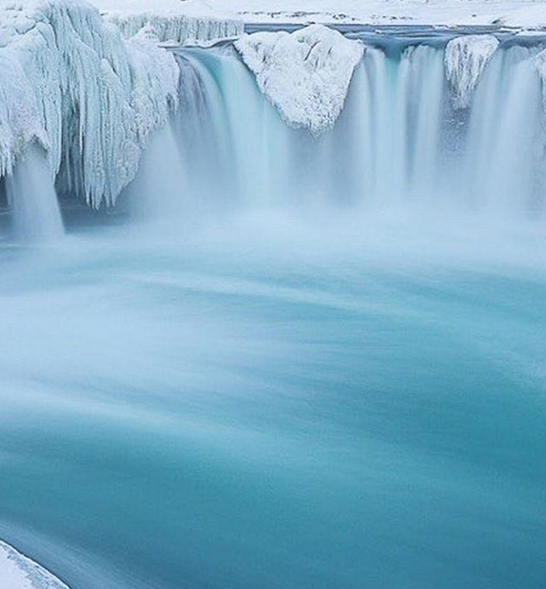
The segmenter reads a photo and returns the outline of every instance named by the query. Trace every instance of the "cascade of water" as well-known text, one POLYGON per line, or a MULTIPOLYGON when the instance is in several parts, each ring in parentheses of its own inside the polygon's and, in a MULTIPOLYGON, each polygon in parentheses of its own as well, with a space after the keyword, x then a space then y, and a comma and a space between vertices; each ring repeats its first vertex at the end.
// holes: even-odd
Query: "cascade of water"
POLYGON ((539 76, 534 63, 538 48, 502 46, 481 66, 462 102, 449 95, 457 87, 453 65, 449 85, 446 79, 445 47, 417 43, 393 55, 369 46, 355 71, 344 109, 335 127, 317 136, 304 129, 288 128, 273 105, 261 94, 252 75, 231 48, 182 51, 184 89, 176 136, 190 168, 208 183, 207 190, 195 190, 202 196, 204 192, 217 201, 221 197, 242 207, 337 204, 349 203, 377 207, 416 205, 479 209, 492 216, 536 213, 543 204, 543 155, 545 138, 539 76))
POLYGON ((187 188, 191 192, 192 200, 200 207, 217 206, 236 197, 232 186, 236 172, 232 167, 229 144, 231 139, 229 128, 230 122, 226 114, 221 85, 218 76, 218 58, 215 53, 193 48, 185 53, 179 60, 181 71, 179 99, 180 105, 174 121, 174 125, 180 152, 183 158, 188 183, 187 188))
POLYGON ((161 219, 175 214, 190 213, 192 206, 192 200, 187 197, 189 190, 182 158, 178 148, 178 144, 171 124, 167 124, 165 127, 156 132, 146 151, 141 163, 137 176, 126 190, 130 202, 135 204, 137 211, 137 215, 145 219, 161 219))
POLYGON ((544 160, 543 156, 544 138, 543 114, 540 98, 540 83, 533 62, 533 52, 526 48, 514 47, 496 54, 491 68, 478 89, 472 111, 468 137, 466 169, 468 181, 467 190, 474 204, 485 206, 491 214, 512 216, 517 212, 527 214, 537 207, 543 181, 544 160))
POLYGON ((17 238, 24 241, 50 241, 59 238, 63 233, 63 224, 53 181, 45 152, 38 144, 34 144, 28 148, 22 160, 16 165, 12 173, 6 177, 6 188, 8 200, 12 209, 13 229, 17 238))
POLYGON ((238 58, 231 48, 218 51, 195 49, 185 52, 181 64, 183 73, 181 77, 182 99, 176 122, 180 148, 185 157, 187 167, 192 170, 190 184, 200 198, 220 204, 226 201, 230 204, 236 203, 243 206, 267 206, 277 203, 285 191, 280 189, 278 182, 287 177, 287 136, 291 133, 280 120, 279 115, 260 93, 251 74, 238 58))
POLYGON ((413 51, 411 65, 411 82, 415 85, 412 95, 414 114, 410 115, 414 122, 414 135, 410 140, 411 176, 410 192, 419 197, 437 198, 439 161, 438 157, 440 145, 440 132, 442 115, 444 80, 443 55, 437 49, 425 46, 419 46, 413 51))

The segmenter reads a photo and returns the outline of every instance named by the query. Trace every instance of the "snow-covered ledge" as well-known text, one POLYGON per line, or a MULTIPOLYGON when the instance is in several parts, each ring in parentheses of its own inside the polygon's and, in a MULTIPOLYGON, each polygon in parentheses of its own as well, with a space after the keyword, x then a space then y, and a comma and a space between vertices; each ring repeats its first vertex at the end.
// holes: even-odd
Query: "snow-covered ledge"
POLYGON ((242 34, 244 26, 243 21, 233 14, 213 11, 204 0, 132 0, 128 2, 124 0, 91 0, 93 4, 97 6, 105 19, 115 24, 121 31, 125 38, 132 37, 144 28, 148 28, 161 42, 182 43, 189 40, 202 41, 238 36, 242 34))
POLYGON ((347 39, 337 31, 321 25, 311 25, 290 34, 286 32, 261 32, 243 36, 234 44, 248 68, 254 73, 260 90, 278 109, 285 121, 291 126, 307 128, 317 135, 333 127, 343 108, 354 70, 363 57, 364 45, 359 41, 347 39))
POLYGON ((0 586, 4 589, 69 589, 66 585, 56 578, 49 572, 35 562, 24 556, 8 545, 0 540, 0 586))

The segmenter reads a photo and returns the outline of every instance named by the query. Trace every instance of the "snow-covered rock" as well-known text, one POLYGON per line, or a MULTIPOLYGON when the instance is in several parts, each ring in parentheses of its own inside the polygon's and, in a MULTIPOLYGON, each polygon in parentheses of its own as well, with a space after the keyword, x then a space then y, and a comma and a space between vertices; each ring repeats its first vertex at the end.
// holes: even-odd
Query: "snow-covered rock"
POLYGON ((149 38, 146 31, 126 42, 117 28, 104 22, 96 8, 80 0, 35 0, 9 3, 0 13, 0 176, 9 173, 16 161, 33 141, 37 141, 48 151, 52 175, 57 176, 61 189, 80 194, 94 207, 113 204, 121 191, 136 175, 142 152, 152 131, 166 123, 170 110, 176 105, 179 71, 174 56, 158 47, 158 40, 149 38))
POLYGON ((487 64, 499 45, 498 39, 492 35, 466 35, 451 40, 446 47, 445 56, 445 64, 446 76, 451 88, 454 107, 459 109, 466 108, 470 105, 472 95, 487 64))
POLYGON ((68 589, 68 587, 41 566, 24 556, 8 545, 0 541, 0 586, 3 589, 68 589))
POLYGON ((364 47, 361 42, 348 39, 335 30, 319 25, 312 25, 290 34, 286 32, 262 32, 243 36, 234 44, 248 68, 254 73, 260 90, 276 106, 287 123, 295 127, 305 127, 316 133, 320 133, 332 127, 342 110, 354 70, 362 58, 364 47))
POLYGON ((214 39, 238 36, 243 33, 243 21, 235 15, 212 10, 204 0, 132 0, 128 2, 121 0, 92 0, 107 20, 116 24, 126 38, 132 37, 144 28, 148 28, 162 42, 182 43, 188 40, 208 41, 214 39))

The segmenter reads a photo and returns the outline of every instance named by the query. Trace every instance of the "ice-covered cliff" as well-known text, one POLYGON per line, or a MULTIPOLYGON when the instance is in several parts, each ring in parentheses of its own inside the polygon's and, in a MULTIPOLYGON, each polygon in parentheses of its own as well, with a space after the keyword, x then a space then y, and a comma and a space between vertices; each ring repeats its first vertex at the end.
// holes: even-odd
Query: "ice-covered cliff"
POLYGON ((297 127, 305 127, 318 134, 333 126, 342 110, 354 70, 362 58, 364 47, 361 42, 348 39, 338 32, 321 25, 312 25, 289 34, 285 32, 262 32, 243 36, 234 43, 245 64, 255 74, 259 88, 277 108, 288 124, 297 127))
POLYGON ((190 40, 198 40, 203 41, 240 35, 243 31, 243 21, 235 15, 212 10, 204 0, 155 0, 132 0, 128 3, 123 0, 93 0, 94 4, 100 9, 105 19, 115 24, 126 38, 132 37, 144 28, 149 28, 160 41, 180 43, 190 40))
POLYGON ((116 27, 104 21, 96 8, 80 0, 35 0, 11 3, 0 11, 0 168, 2 176, 10 173, 15 163, 32 143, 37 142, 47 150, 52 175, 61 189, 82 195, 94 207, 114 203, 120 192, 136 176, 142 152, 152 132, 166 123, 171 109, 176 105, 179 72, 175 59, 160 47, 147 28, 126 42, 116 27))

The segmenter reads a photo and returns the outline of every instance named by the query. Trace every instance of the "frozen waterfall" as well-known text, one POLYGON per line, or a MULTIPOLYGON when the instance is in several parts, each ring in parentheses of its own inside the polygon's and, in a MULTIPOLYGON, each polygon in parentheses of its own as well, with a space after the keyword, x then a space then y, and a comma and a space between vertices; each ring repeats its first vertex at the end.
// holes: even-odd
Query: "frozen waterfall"
MULTIPOLYGON (((278 44, 289 45, 287 33, 270 36, 260 33, 243 38, 236 47, 188 48, 177 50, 182 72, 180 108, 176 117, 177 140, 188 175, 186 194, 235 207, 324 206, 354 206, 365 209, 404 207, 434 209, 465 214, 478 211, 492 218, 537 218, 544 213, 546 130, 541 94, 541 40, 533 44, 504 43, 491 35, 473 35, 432 42, 411 39, 376 42, 367 37, 355 64, 344 107, 336 123, 319 129, 298 120, 286 123, 291 111, 298 113, 297 106, 317 99, 319 85, 304 82, 305 72, 299 73, 299 85, 285 81, 297 77, 298 56, 289 64, 278 44), (296 92, 310 94, 291 99, 296 92)), ((335 70, 328 64, 313 77, 331 76, 335 70)), ((304 54, 306 45, 296 37, 293 42, 304 54)), ((337 66, 339 78, 347 78, 345 69, 337 66)), ((304 32, 293 33, 304 39, 304 32)))
POLYGON ((58 233, 60 222, 53 184, 64 200, 79 199, 93 208, 114 207, 120 194, 144 216, 204 214, 231 208, 259 209, 297 207, 309 210, 329 207, 380 210, 403 207, 413 211, 448 211, 451 216, 478 212, 494 219, 536 219, 544 215, 546 182, 545 73, 546 37, 524 38, 495 31, 458 35, 451 33, 342 33, 317 25, 289 32, 258 32, 209 47, 160 48, 149 29, 126 39, 91 6, 78 2, 42 0, 26 13, 5 7, 0 52, 0 174, 4 177, 16 228, 32 236, 58 233), (21 196, 22 185, 34 186, 37 174, 47 175, 42 161, 48 161, 48 188, 21 196), (35 155, 39 148, 48 158, 35 155))

